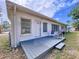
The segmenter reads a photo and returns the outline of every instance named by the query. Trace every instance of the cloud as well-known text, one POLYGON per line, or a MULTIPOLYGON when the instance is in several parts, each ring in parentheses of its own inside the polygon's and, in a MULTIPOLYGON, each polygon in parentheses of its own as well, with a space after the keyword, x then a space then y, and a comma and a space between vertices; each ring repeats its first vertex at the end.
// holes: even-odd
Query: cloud
POLYGON ((18 0, 14 1, 16 0, 10 0, 16 2, 17 3, 27 7, 33 10, 41 13, 45 15, 50 17, 54 16, 55 13, 63 8, 68 7, 78 2, 79 2, 79 0, 41 0, 43 1, 39 0, 18 0))
POLYGON ((61 18, 56 18, 54 19, 59 21, 60 19, 61 18))
POLYGON ((79 0, 73 0, 71 4, 70 2, 66 4, 68 5, 66 6, 70 6, 76 3, 79 3, 79 0))

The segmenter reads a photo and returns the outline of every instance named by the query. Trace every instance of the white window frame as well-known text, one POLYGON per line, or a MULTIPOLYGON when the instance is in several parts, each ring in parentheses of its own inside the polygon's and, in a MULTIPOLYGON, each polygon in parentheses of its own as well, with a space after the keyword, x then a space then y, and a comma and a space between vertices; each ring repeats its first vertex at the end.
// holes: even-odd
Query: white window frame
POLYGON ((30 20, 31 25, 30 26, 30 33, 26 33, 22 34, 22 30, 21 32, 22 29, 21 24, 20 27, 20 31, 21 35, 29 35, 32 33, 32 29, 31 31, 32 27, 32 20, 24 17, 21 17, 20 19, 20 25, 21 23, 22 19, 26 19, 30 20))

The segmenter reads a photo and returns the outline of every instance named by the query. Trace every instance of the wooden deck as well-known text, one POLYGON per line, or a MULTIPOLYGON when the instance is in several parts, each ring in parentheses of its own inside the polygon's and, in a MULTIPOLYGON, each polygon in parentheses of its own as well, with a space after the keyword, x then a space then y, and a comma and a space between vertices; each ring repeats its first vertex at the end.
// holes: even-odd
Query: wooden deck
POLYGON ((21 45, 27 57, 27 59, 37 59, 35 58, 39 59, 36 57, 38 57, 42 54, 49 50, 51 48, 52 48, 60 42, 61 42, 65 39, 61 38, 63 39, 56 39, 52 37, 43 37, 45 38, 40 38, 32 40, 21 42, 21 45))
POLYGON ((55 46, 55 48, 60 49, 62 49, 65 45, 66 44, 62 42, 60 43, 59 44, 55 46))

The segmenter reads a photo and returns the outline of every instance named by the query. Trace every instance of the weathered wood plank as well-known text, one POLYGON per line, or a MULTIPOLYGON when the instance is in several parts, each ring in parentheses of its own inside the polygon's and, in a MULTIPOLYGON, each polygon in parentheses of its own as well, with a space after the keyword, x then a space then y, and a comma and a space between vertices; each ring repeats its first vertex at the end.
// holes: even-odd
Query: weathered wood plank
POLYGON ((27 59, 33 59, 32 55, 31 54, 27 48, 24 48, 27 46, 22 45, 22 49, 23 49, 27 57, 27 59))
POLYGON ((55 47, 59 49, 62 49, 65 44, 65 43, 62 42, 57 45, 55 47))
POLYGON ((23 41, 21 45, 24 51, 28 58, 29 59, 34 59, 38 57, 42 54, 49 50, 49 49, 53 47, 57 44, 63 40, 63 39, 60 40, 59 38, 57 41, 57 39, 50 37, 44 37, 46 38, 41 38, 38 40, 39 39, 35 40, 32 40, 24 42, 23 41))

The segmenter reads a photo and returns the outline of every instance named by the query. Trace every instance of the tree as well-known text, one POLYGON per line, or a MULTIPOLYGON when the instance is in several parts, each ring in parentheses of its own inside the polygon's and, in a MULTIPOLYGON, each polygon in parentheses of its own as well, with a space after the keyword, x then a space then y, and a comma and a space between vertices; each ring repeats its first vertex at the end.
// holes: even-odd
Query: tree
POLYGON ((3 25, 2 23, 4 29, 7 29, 9 25, 8 21, 3 21, 3 25))
POLYGON ((70 13, 69 15, 72 16, 73 19, 78 21, 79 17, 79 5, 78 5, 74 8, 73 9, 70 13))
POLYGON ((0 23, 0 33, 2 33, 2 25, 0 23))
POLYGON ((10 25, 8 21, 3 21, 3 24, 2 24, 4 31, 8 31, 8 30, 10 27, 10 25))
POLYGON ((79 4, 74 8, 73 9, 70 13, 69 16, 71 16, 73 20, 73 24, 72 25, 79 30, 79 4))
POLYGON ((71 22, 72 21, 68 20, 66 21, 68 26, 72 25, 71 24, 71 22))

